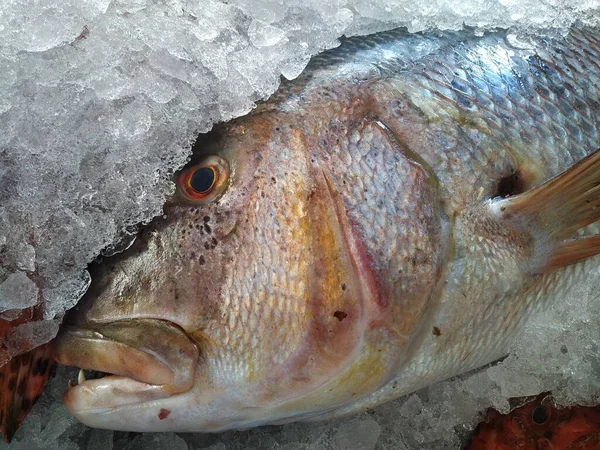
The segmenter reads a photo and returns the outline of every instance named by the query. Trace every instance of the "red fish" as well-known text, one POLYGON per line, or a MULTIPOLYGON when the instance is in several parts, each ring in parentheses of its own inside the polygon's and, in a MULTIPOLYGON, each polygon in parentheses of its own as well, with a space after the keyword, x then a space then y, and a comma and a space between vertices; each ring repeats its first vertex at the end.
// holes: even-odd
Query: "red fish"
POLYGON ((42 313, 39 307, 26 309, 14 321, 0 320, 0 431, 5 441, 10 441, 14 433, 38 399, 47 384, 50 372, 53 365, 53 354, 54 340, 33 349, 34 344, 24 339, 16 343, 18 352, 24 352, 12 357, 5 344, 5 338, 9 337, 18 325, 40 319, 42 313))
POLYGON ((465 450, 600 450, 600 405, 593 407, 578 406, 563 408, 555 407, 551 396, 546 392, 536 397, 531 401, 507 414, 502 414, 494 409, 489 409, 483 422, 478 425, 472 438, 465 450))

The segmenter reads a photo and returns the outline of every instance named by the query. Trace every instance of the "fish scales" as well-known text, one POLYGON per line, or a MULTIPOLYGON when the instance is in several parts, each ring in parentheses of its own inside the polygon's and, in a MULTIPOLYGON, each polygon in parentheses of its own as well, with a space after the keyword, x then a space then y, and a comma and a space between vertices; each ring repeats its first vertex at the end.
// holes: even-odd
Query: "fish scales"
POLYGON ((217 431, 274 423, 335 417, 359 411, 501 358, 531 313, 564 293, 598 267, 598 218, 600 165, 598 127, 600 108, 600 46, 598 30, 574 29, 566 37, 517 39, 501 31, 476 37, 471 31, 410 34, 400 30, 345 40, 340 47, 316 57, 298 80, 285 82, 277 93, 247 116, 219 126, 196 143, 191 163, 176 177, 177 193, 165 206, 165 215, 148 226, 129 250, 98 267, 90 291, 69 317, 56 345, 57 361, 117 375, 85 382, 66 391, 65 404, 76 417, 92 426, 131 430, 217 431), (137 346, 130 336, 131 323, 147 337, 137 346))
MULTIPOLYGON (((398 135, 406 139, 419 140, 413 148, 434 168, 443 186, 454 193, 458 182, 468 186, 488 180, 494 184, 498 178, 496 168, 487 168, 493 164, 508 164, 507 172, 519 165, 519 158, 527 158, 547 166, 547 173, 559 173, 597 147, 599 140, 598 122, 600 73, 599 63, 600 45, 595 31, 573 30, 563 42, 546 38, 529 41, 525 49, 513 48, 505 33, 490 34, 482 38, 453 33, 442 33, 435 39, 427 35, 410 35, 401 31, 386 33, 353 47, 362 38, 353 38, 327 65, 328 58, 324 56, 318 59, 315 72, 311 72, 297 84, 304 88, 304 93, 321 90, 325 86, 340 90, 339 74, 350 74, 350 82, 365 76, 365 82, 374 76, 383 80, 376 85, 381 92, 377 99, 386 111, 377 110, 389 126, 410 120, 413 127, 398 135), (401 109, 402 100, 411 102, 418 108, 411 117, 406 118, 406 109, 401 109), (373 64, 380 69, 374 74, 367 69, 373 64), (430 120, 438 121, 432 128, 430 120), (411 57, 411 48, 417 49, 411 57), (425 134, 416 133, 420 128, 425 134)), ((288 82, 276 96, 279 101, 265 106, 268 111, 282 107, 291 93, 302 89, 294 82, 288 82)))

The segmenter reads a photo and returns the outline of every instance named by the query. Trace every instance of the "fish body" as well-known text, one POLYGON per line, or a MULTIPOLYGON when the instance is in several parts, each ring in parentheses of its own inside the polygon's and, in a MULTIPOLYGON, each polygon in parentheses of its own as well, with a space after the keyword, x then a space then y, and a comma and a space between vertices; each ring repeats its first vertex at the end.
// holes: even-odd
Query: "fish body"
POLYGON ((275 95, 247 116, 219 126, 196 143, 192 162, 177 177, 178 192, 127 252, 104 262, 85 298, 70 315, 56 345, 57 362, 116 374, 83 382, 65 392, 65 405, 80 420, 92 426, 133 431, 217 431, 299 420, 318 420, 357 412, 501 358, 530 314, 597 269, 598 237, 575 239, 576 234, 595 234, 599 156, 600 78, 600 34, 594 30, 574 30, 564 38, 533 38, 521 43, 500 32, 477 37, 470 32, 414 34, 397 31, 348 40, 337 49, 315 58, 300 79, 285 83, 275 95))

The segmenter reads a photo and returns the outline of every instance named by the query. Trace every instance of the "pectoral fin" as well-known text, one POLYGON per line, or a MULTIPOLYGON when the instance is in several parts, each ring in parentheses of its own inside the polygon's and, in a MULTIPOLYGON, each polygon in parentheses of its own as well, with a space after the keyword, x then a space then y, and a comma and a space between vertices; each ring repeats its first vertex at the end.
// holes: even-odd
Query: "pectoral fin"
POLYGON ((597 150, 561 174, 538 186, 522 194, 505 199, 492 199, 490 207, 493 214, 501 220, 510 222, 513 227, 533 237, 533 249, 530 270, 535 273, 546 272, 573 264, 600 253, 600 235, 577 237, 577 231, 599 220, 600 216, 600 150, 597 150))

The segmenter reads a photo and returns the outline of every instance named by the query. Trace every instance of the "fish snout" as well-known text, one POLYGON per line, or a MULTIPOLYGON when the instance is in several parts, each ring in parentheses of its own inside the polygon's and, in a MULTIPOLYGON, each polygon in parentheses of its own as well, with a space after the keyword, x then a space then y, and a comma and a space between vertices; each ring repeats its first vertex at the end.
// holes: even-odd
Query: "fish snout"
POLYGON ((85 411, 109 408, 163 398, 188 391, 193 387, 199 356, 199 350, 197 346, 180 327, 168 321, 157 319, 132 319, 106 323, 92 323, 84 327, 76 327, 66 326, 59 335, 56 342, 56 361, 62 364, 109 373, 113 376, 90 380, 85 380, 85 376, 80 371, 80 382, 77 386, 69 387, 64 397, 67 408, 85 423, 85 411))

